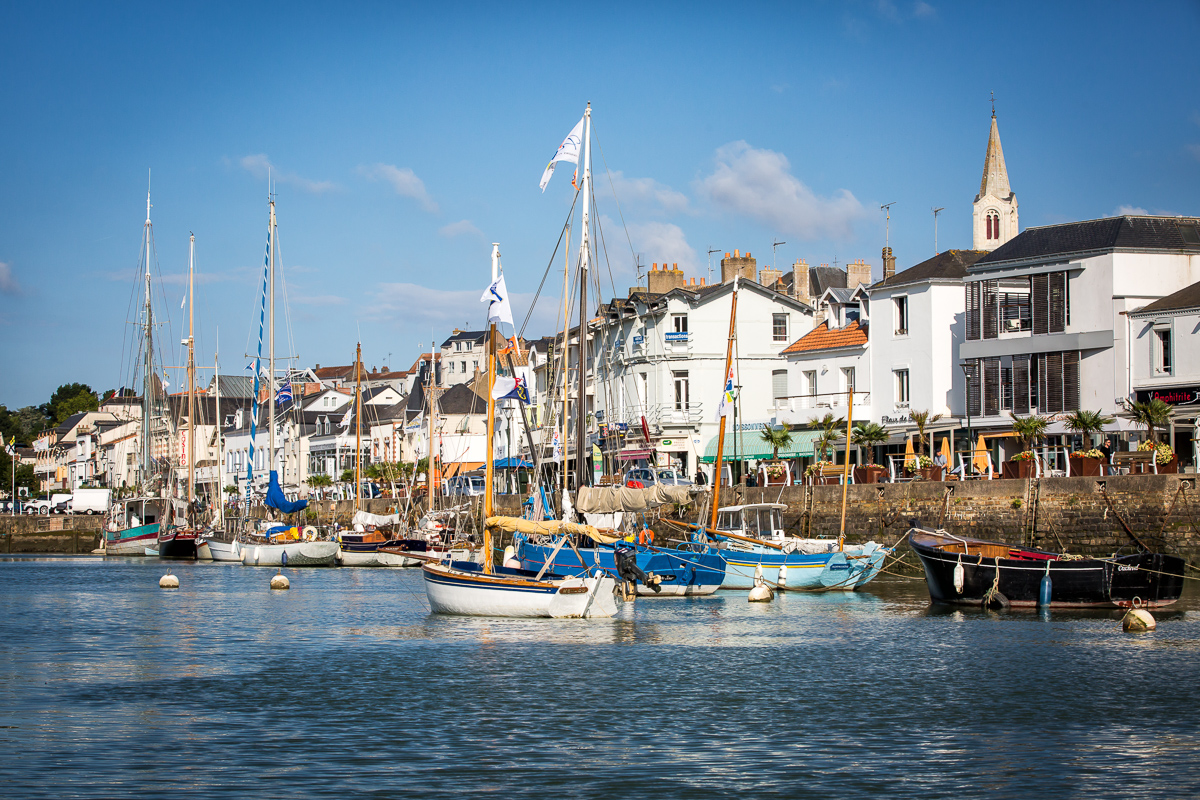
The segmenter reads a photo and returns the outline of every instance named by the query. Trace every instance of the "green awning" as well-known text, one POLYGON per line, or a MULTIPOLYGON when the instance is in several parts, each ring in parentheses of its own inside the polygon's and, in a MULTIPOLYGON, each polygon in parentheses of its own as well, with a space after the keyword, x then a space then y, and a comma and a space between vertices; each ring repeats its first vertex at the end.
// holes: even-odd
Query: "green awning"
MULTIPOLYGON (((761 437, 761 428, 736 432, 736 441, 733 434, 727 432, 723 455, 723 460, 730 461, 736 456, 738 460, 766 460, 772 458, 772 449, 761 437)), ((779 457, 783 459, 815 456, 814 442, 821 434, 817 431, 792 431, 790 447, 779 449, 779 457)), ((704 464, 716 461, 717 437, 714 436, 708 443, 701 460, 704 464)))

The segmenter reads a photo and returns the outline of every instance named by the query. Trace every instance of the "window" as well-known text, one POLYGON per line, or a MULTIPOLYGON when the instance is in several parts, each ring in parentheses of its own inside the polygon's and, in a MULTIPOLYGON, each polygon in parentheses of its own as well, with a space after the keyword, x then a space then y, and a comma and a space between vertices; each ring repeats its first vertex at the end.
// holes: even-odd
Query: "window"
POLYGON ((645 411, 648 400, 648 373, 643 372, 638 374, 639 379, 636 385, 638 396, 638 400, 642 411, 645 411))
POLYGON ((466 374, 467 372, 467 363, 464 359, 460 364, 461 373, 466 374))
POLYGON ((987 226, 986 237, 987 240, 997 240, 1000 238, 999 225, 999 215, 995 212, 988 212, 986 219, 986 228, 987 226))
POLYGON ((1031 275, 1032 332, 1036 334, 1063 333, 1069 318, 1069 288, 1066 271, 1031 275))
POLYGON ((776 405, 786 401, 788 394, 787 369, 772 370, 772 395, 776 405))
POLYGON ((673 372, 674 388, 674 407, 676 411, 684 411, 688 410, 689 402, 689 387, 688 374, 685 370, 684 372, 673 372))
POLYGON ((894 297, 895 317, 895 335, 907 335, 908 331, 908 309, 907 296, 894 297))
POLYGON ((688 333, 688 316, 685 314, 673 314, 672 319, 673 326, 672 329, 674 333, 688 333))
POLYGON ((811 397, 815 397, 817 394, 817 373, 814 369, 813 371, 806 371, 803 373, 804 383, 804 390, 805 394, 811 397))
POLYGON ((457 351, 461 351, 462 347, 462 342, 460 341, 456 341, 455 344, 455 350, 457 351))
POLYGON ((894 370, 896 385, 896 402, 907 408, 910 401, 910 374, 908 369, 894 370))
POLYGON ((847 392, 855 390, 855 367, 846 367, 841 369, 842 385, 842 390, 847 392))
POLYGON ((1011 359, 1006 357, 1001 360, 1000 375, 1000 409, 1003 411, 1009 411, 1013 410, 1014 393, 1013 378, 1013 370, 1011 359))
POLYGON ((472 366, 473 370, 477 370, 479 368, 479 364, 478 360, 473 360, 472 362, 472 366))
POLYGON ((788 341, 788 314, 779 313, 772 316, 772 333, 774 342, 782 342, 784 343, 788 341))
POLYGON ((454 374, 455 370, 455 362, 451 361, 449 363, 449 372, 454 374))
POLYGON ((473 350, 473 342, 467 341, 465 349, 469 352, 473 350))
POLYGON ((1152 344, 1153 348, 1153 368, 1155 374, 1166 375, 1172 374, 1172 364, 1171 331, 1170 327, 1156 327, 1153 332, 1152 344))

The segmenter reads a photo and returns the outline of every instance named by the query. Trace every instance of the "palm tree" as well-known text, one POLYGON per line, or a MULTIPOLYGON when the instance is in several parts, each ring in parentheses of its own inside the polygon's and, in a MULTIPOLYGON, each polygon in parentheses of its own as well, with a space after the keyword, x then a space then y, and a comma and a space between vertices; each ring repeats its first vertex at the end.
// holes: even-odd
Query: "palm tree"
POLYGON ((1025 451, 1031 451, 1035 445, 1041 441, 1044 437, 1049 420, 1045 417, 1034 415, 1026 417, 1019 417, 1009 412, 1010 416, 1013 420, 1013 429, 1021 441, 1025 451))
POLYGON ((833 444, 842 437, 842 431, 845 426, 845 418, 834 417, 832 413, 827 413, 823 418, 814 424, 822 430, 814 442, 817 448, 818 461, 823 461, 826 451, 832 449, 833 444))
POLYGON ((306 479, 305 483, 313 488, 326 487, 332 485, 332 480, 328 475, 322 474, 315 474, 306 479))
POLYGON ((1154 443, 1158 444, 1158 428, 1167 426, 1174 412, 1174 408, 1157 397, 1145 402, 1136 402, 1131 406, 1130 413, 1134 422, 1146 428, 1148 438, 1154 443))
POLYGON ((1113 422, 1115 418, 1104 416, 1100 411, 1077 410, 1069 414, 1065 419, 1066 427, 1083 437, 1085 441, 1083 450, 1090 449, 1092 442, 1091 435, 1102 431, 1105 426, 1113 422))
MULTIPOLYGON (((872 422, 860 422, 855 425, 851 437, 851 443, 860 447, 872 448, 885 443, 889 440, 890 434, 883 426, 872 422)), ((873 452, 870 460, 875 461, 873 452)))
POLYGON ((779 458, 779 449, 790 447, 792 440, 792 435, 790 430, 785 425, 778 428, 771 428, 768 424, 763 424, 763 429, 760 435, 760 439, 772 448, 772 459, 777 461, 779 458))
POLYGON ((942 418, 942 414, 931 415, 930 411, 909 410, 910 417, 917 428, 917 440, 919 451, 919 455, 925 456, 925 446, 929 439, 926 429, 928 425, 935 423, 942 418))

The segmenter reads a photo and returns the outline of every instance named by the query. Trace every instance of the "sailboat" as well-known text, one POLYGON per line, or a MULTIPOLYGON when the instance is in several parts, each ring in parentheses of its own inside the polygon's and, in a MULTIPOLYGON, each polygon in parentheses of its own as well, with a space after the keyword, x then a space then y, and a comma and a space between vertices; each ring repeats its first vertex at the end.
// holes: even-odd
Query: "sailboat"
MULTIPOLYGON (((277 525, 251 537, 240 545, 243 564, 249 566, 329 566, 334 564, 338 548, 337 542, 316 540, 315 536, 307 538, 296 525, 277 525)), ((276 435, 275 410, 278 403, 275 388, 275 304, 274 300, 275 262, 277 231, 274 196, 269 199, 268 251, 265 265, 263 305, 267 307, 269 327, 268 384, 267 388, 269 443, 267 458, 269 478, 264 505, 284 515, 294 514, 307 507, 307 500, 289 501, 280 487, 276 463, 276 435)), ((253 451, 258 419, 259 368, 261 364, 261 351, 263 316, 260 310, 259 354, 255 362, 254 395, 250 456, 247 461, 247 505, 253 482, 253 451)))
POLYGON ((142 395, 140 430, 138 493, 134 496, 113 503, 104 527, 104 550, 107 556, 145 556, 156 548, 161 526, 171 511, 170 500, 162 495, 163 478, 153 457, 152 428, 157 411, 162 412, 157 399, 163 388, 156 382, 151 264, 154 246, 150 196, 148 189, 141 264, 138 273, 144 276, 144 302, 141 321, 142 395))
MULTIPOLYGON (((483 299, 489 302, 489 330, 486 344, 488 363, 487 426, 484 509, 483 563, 456 561, 428 563, 422 567, 427 596, 433 613, 509 617, 610 617, 616 614, 615 579, 600 570, 574 578, 550 573, 546 568, 536 571, 494 564, 492 534, 495 529, 522 521, 493 515, 494 469, 493 449, 495 426, 496 322, 513 323, 500 266, 499 245, 494 243, 492 257, 492 283, 483 299)), ((571 532, 561 523, 546 531, 561 536, 559 547, 568 542, 571 532)))

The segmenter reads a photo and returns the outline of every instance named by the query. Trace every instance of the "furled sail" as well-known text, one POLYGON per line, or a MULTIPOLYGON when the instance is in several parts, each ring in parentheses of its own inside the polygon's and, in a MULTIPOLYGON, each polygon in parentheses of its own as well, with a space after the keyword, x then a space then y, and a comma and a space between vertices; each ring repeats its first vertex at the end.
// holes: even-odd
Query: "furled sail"
POLYGON ((269 507, 274 508, 285 514, 294 513, 307 507, 308 503, 307 499, 288 501, 279 484, 277 471, 271 470, 269 478, 269 484, 264 503, 269 507))
POLYGON ((620 486, 580 487, 577 493, 575 507, 578 512, 583 513, 643 512, 659 506, 672 503, 685 504, 691 502, 691 492, 688 486, 668 486, 657 484, 643 489, 620 486))

